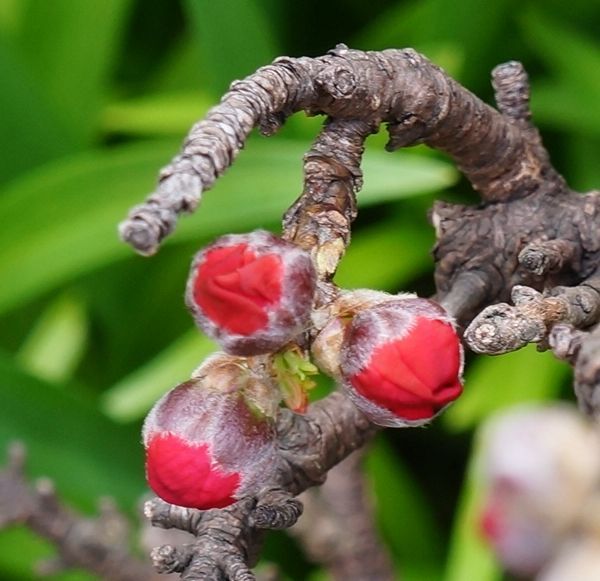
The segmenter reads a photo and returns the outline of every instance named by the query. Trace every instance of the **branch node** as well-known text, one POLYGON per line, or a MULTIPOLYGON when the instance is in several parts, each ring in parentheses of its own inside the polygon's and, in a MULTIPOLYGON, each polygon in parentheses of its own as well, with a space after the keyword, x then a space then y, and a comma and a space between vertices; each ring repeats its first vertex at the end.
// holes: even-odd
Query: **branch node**
POLYGON ((517 61, 509 61, 509 62, 501 64, 494 68, 492 72, 492 83, 495 93, 495 98, 498 108, 503 115, 517 122, 523 122, 528 124, 531 118, 531 112, 529 107, 530 91, 528 77, 523 65, 517 61))
POLYGON ((576 256, 577 248, 573 242, 566 240, 546 240, 548 241, 534 242, 529 244, 518 254, 518 262, 525 268, 534 274, 540 276, 557 273, 564 269, 567 266, 573 266, 573 262, 576 256))
POLYGON ((167 529, 172 528, 176 528, 193 534, 197 534, 201 526, 202 519, 206 512, 194 509, 186 508, 172 505, 158 498, 154 498, 145 502, 143 511, 145 517, 149 519, 153 526, 167 529))
POLYGON ((576 329, 570 324, 561 323, 553 326, 549 334, 548 339, 549 347, 557 358, 568 362, 574 365, 579 353, 583 340, 587 333, 576 329))
POLYGON ((527 317, 519 309, 505 303, 498 303, 483 310, 471 323, 465 332, 464 339, 472 350, 478 353, 485 353, 493 355, 502 354, 522 348, 528 343, 542 340, 546 333, 546 326, 539 318, 527 317))
POLYGON ((150 554, 150 558, 153 566, 158 572, 163 574, 172 573, 178 573, 183 571, 188 567, 193 555, 193 546, 187 545, 179 548, 171 545, 163 545, 152 550, 150 554))
POLYGON ((281 489, 271 489, 260 495, 258 502, 253 514, 253 524, 258 528, 279 530, 288 528, 294 525, 303 511, 303 504, 289 493, 281 489))

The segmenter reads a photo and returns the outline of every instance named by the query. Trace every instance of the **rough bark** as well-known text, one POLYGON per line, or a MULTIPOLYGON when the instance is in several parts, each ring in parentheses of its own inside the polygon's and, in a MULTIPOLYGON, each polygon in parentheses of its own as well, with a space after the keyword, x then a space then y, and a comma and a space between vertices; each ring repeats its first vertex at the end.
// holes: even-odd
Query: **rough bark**
POLYGON ((58 499, 53 484, 47 479, 40 479, 33 488, 27 482, 24 473, 25 452, 23 446, 15 444, 10 448, 8 465, 0 472, 0 529, 12 525, 23 524, 55 545, 57 549, 57 558, 39 564, 37 569, 40 574, 49 575, 73 568, 84 568, 96 574, 101 578, 113 581, 138 581, 142 579, 155 581, 161 578, 148 563, 134 557, 129 547, 129 526, 126 519, 118 512, 112 502, 105 500, 100 503, 100 515, 96 518, 85 518, 66 508, 58 499))
POLYGON ((326 482, 321 487, 308 489, 300 498, 304 505, 304 516, 289 532, 299 539, 309 558, 324 565, 331 578, 337 581, 342 581, 350 579, 357 581, 391 581, 398 578, 394 574, 390 559, 374 527, 371 513, 372 501, 369 497, 362 469, 365 447, 352 454, 330 471, 326 482))

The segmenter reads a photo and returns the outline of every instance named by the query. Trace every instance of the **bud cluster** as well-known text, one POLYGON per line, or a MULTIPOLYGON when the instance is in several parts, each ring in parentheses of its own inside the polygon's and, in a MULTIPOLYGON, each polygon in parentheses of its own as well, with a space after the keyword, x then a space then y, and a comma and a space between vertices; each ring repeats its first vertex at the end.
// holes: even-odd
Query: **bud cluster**
POLYGON ((143 432, 148 483, 158 496, 173 504, 200 509, 224 507, 267 486, 276 466, 275 418, 281 397, 293 411, 303 412, 307 405, 307 391, 315 384, 311 377, 316 371, 297 339, 313 325, 323 328, 312 343, 312 354, 319 368, 336 378, 356 406, 374 423, 383 426, 410 426, 426 424, 462 392, 463 351, 452 320, 437 303, 411 295, 395 295, 367 290, 341 292, 336 301, 313 313, 318 278, 309 253, 269 232, 257 231, 248 234, 223 236, 194 256, 186 290, 186 302, 198 326, 221 345, 225 352, 208 359, 188 381, 176 387, 157 402, 145 421, 143 432))

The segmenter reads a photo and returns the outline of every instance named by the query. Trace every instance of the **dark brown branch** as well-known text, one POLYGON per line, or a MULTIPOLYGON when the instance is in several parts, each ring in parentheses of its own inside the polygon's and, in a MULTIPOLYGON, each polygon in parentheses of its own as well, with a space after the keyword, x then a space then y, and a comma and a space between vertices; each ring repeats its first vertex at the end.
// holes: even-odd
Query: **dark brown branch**
POLYGON ((0 528, 22 523, 54 544, 58 552, 58 558, 41 566, 41 571, 49 573, 72 568, 83 568, 111 581, 137 581, 141 579, 154 580, 159 579, 151 567, 133 557, 128 547, 129 528, 123 516, 118 513, 112 502, 104 500, 100 505, 100 515, 94 519, 84 518, 67 509, 59 502, 52 484, 48 479, 40 479, 34 488, 30 487, 24 477, 24 448, 18 444, 9 448, 9 463, 0 473, 0 528))
POLYGON ((306 508, 304 517, 289 531, 298 537, 310 558, 324 566, 334 580, 360 580, 386 581, 395 579, 390 561, 374 528, 371 511, 371 501, 368 497, 362 471, 364 448, 351 455, 331 470, 325 483, 320 487, 310 489, 300 496, 306 508))
MULTIPOLYGON (((478 192, 488 201, 504 201, 527 195, 550 185, 552 191, 563 191, 564 183, 550 165, 539 141, 460 86, 424 57, 411 49, 361 52, 340 45, 324 56, 317 58, 281 58, 242 81, 234 83, 219 105, 211 110, 205 119, 194 126, 185 142, 181 153, 161 173, 157 191, 145 203, 133 209, 120 228, 121 236, 142 254, 153 254, 161 240, 173 230, 178 214, 195 210, 203 191, 209 188, 234 160, 253 127, 260 126, 263 133, 271 134, 294 112, 305 110, 312 114, 325 114, 338 121, 360 121, 370 132, 383 123, 388 124, 390 150, 422 142, 450 154, 478 192)), ((332 150, 344 150, 343 142, 332 150)))
POLYGON ((567 361, 573 365, 575 374, 574 381, 574 389, 581 411, 595 420, 600 422, 600 326, 589 332, 580 331, 569 325, 558 325, 553 328, 549 338, 549 344, 556 356, 567 361))
POLYGON ((284 236, 311 252, 319 277, 326 282, 332 278, 350 240, 350 226, 357 214, 356 193, 362 186, 362 173, 360 167, 366 137, 378 129, 367 122, 359 121, 342 121, 330 120, 325 126, 311 149, 304 157, 304 189, 302 194, 286 213, 283 220, 284 236))
POLYGON ((530 95, 529 83, 527 75, 521 63, 514 61, 510 61, 496 67, 492 72, 492 82, 495 93, 495 98, 498 109, 503 115, 526 128, 531 128, 531 112, 529 107, 530 95))
MULTIPOLYGON (((194 210, 202 195, 234 160, 254 126, 271 135, 291 113, 302 110, 328 116, 328 122, 305 158, 303 193, 284 218, 284 236, 310 251, 321 279, 315 306, 326 319, 328 305, 338 292, 331 279, 350 239, 350 225, 356 214, 355 196, 362 183, 360 164, 365 137, 387 122, 390 150, 422 142, 449 154, 482 197, 482 205, 467 207, 438 202, 430 215, 438 236, 435 249, 437 298, 465 327, 485 306, 512 298, 515 305, 497 304, 480 314, 466 331, 466 339, 475 350, 498 353, 516 349, 533 340, 544 346, 553 327, 566 322, 582 328, 595 324, 600 316, 600 286, 594 274, 600 270, 599 192, 580 195, 570 190, 551 165, 536 128, 531 123, 528 79, 521 65, 513 62, 498 67, 492 76, 500 113, 479 100, 422 56, 409 49, 374 52, 353 51, 342 45, 321 58, 281 59, 234 84, 218 106, 191 130, 180 155, 162 171, 157 191, 145 203, 133 209, 121 228, 121 236, 143 254, 155 253, 162 239, 173 230, 178 214, 194 210)), ((171 511, 164 522, 194 532, 197 541, 183 550, 168 548, 156 553, 156 566, 181 572, 184 579, 253 579, 249 567, 254 562, 263 529, 289 526, 299 517, 300 505, 291 497, 324 481, 328 471, 369 439, 376 429, 339 393, 312 406, 305 417, 283 412, 279 421, 280 461, 271 488, 222 511, 171 511)), ((589 385, 595 376, 586 371, 581 382, 589 385)), ((563 342, 562 350, 573 358, 579 356, 563 342)))
POLYGON ((512 293, 513 306, 502 303, 493 305, 483 310, 471 323, 465 333, 465 339, 470 348, 478 353, 499 354, 509 352, 520 348, 531 342, 535 342, 545 346, 545 342, 553 326, 559 323, 569 324, 577 328, 587 328, 600 320, 600 279, 591 276, 585 283, 575 287, 554 287, 544 295, 528 287, 514 286, 512 293))

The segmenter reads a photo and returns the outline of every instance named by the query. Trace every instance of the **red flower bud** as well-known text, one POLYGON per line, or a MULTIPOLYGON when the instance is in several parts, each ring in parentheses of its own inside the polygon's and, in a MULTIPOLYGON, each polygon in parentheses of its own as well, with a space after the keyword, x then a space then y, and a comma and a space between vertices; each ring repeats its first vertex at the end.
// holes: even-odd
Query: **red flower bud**
POLYGON ((422 425, 430 420, 462 393, 463 350, 452 320, 440 306, 430 300, 417 298, 403 298, 382 303, 359 312, 348 325, 343 340, 340 363, 340 371, 345 389, 356 405, 377 425, 395 427, 422 425))
POLYGON ((310 256, 297 246, 265 231, 256 231, 248 234, 223 236, 195 256, 186 289, 186 302, 200 328, 209 336, 215 339, 229 353, 240 355, 255 355, 278 350, 300 333, 308 326, 316 281, 316 274, 310 256))
POLYGON ((174 388, 159 400, 146 418, 143 430, 143 440, 146 451, 146 472, 149 485, 158 496, 170 503, 191 508, 204 509, 225 507, 242 497, 255 493, 268 481, 275 463, 276 446, 273 418, 260 410, 261 389, 247 394, 248 385, 252 389, 255 379, 230 358, 221 355, 210 360, 198 371, 196 377, 174 388))

